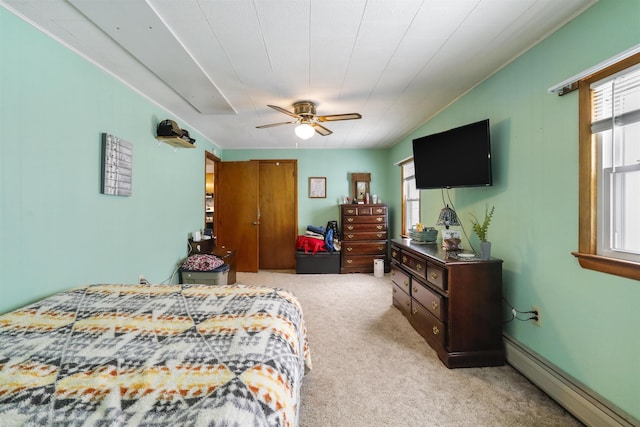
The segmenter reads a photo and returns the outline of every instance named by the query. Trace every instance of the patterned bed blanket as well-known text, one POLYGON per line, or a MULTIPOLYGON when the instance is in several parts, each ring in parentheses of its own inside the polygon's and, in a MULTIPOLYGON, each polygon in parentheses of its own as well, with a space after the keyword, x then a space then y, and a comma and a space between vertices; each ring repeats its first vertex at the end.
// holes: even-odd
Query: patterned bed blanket
POLYGON ((297 426, 300 386, 306 369, 312 366, 301 306, 295 296, 286 290, 237 284, 225 286, 186 285, 94 285, 66 291, 0 317, 0 424, 4 426, 22 425, 107 426, 297 426))

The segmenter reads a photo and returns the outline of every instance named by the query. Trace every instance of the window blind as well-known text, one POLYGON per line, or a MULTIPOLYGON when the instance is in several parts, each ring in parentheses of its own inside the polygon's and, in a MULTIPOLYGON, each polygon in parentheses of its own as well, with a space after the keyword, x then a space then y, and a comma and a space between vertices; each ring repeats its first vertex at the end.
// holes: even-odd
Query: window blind
POLYGON ((616 126, 626 126, 635 123, 640 122, 640 64, 629 70, 624 70, 624 75, 613 75, 606 79, 596 82, 591 85, 593 106, 592 107, 592 120, 591 129, 592 133, 597 133, 612 129, 616 126))

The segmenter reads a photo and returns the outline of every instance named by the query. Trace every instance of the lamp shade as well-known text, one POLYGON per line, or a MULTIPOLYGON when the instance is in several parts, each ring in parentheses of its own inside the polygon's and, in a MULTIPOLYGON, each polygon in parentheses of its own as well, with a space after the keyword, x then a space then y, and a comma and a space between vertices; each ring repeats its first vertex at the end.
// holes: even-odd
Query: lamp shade
POLYGON ((447 205, 440 211, 440 213, 436 225, 442 226, 443 224, 448 230, 449 226, 460 226, 459 220, 455 211, 447 205))
POLYGON ((295 128, 295 132, 298 137, 302 139, 306 140, 312 137, 315 132, 315 130, 310 124, 306 123, 303 122, 295 128))

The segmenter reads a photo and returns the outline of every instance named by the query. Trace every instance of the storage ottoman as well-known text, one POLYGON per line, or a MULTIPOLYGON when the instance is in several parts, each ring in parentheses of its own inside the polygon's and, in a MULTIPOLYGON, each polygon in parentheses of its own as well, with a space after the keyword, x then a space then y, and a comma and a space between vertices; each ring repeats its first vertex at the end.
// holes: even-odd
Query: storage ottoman
POLYGON ((226 285, 228 281, 228 276, 230 268, 229 264, 224 264, 214 270, 206 271, 195 271, 179 269, 179 279, 181 284, 195 284, 218 285, 226 285))
POLYGON ((317 252, 314 254, 301 251, 297 251, 296 256, 296 274, 340 274, 340 252, 317 252))

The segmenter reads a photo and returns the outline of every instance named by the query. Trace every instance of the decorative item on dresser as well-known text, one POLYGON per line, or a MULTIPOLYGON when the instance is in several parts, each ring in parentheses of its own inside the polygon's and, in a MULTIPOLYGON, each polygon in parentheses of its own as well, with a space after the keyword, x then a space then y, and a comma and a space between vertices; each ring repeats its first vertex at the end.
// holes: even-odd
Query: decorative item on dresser
POLYGON ((481 260, 470 255, 466 257, 444 251, 437 244, 425 245, 412 244, 410 239, 392 239, 391 244, 391 273, 393 296, 393 303, 408 319, 413 328, 425 338, 427 342, 437 353, 442 362, 449 368, 491 366, 503 365, 505 359, 502 335, 501 305, 502 301, 502 260, 497 259, 481 260))
POLYGON ((372 273, 374 269, 374 259, 382 259, 385 263, 385 270, 389 271, 387 266, 388 238, 388 206, 384 204, 340 204, 342 238, 341 261, 340 273, 372 273))

